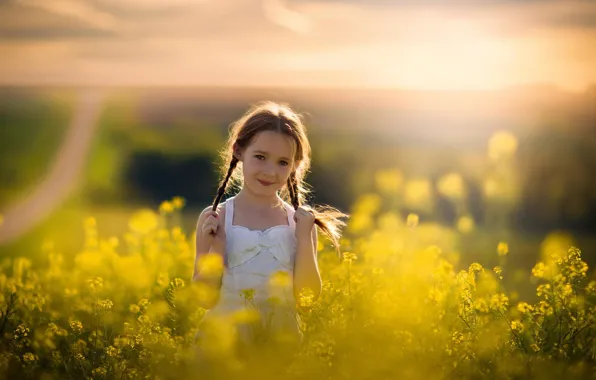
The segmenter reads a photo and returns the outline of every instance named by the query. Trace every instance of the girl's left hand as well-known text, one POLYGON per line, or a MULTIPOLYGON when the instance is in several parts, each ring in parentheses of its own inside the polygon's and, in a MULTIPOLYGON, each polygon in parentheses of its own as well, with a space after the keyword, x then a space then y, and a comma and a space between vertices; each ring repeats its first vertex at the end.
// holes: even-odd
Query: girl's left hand
POLYGON ((296 225, 296 236, 303 235, 310 235, 315 222, 315 217, 313 213, 302 207, 300 207, 295 211, 294 218, 296 225))

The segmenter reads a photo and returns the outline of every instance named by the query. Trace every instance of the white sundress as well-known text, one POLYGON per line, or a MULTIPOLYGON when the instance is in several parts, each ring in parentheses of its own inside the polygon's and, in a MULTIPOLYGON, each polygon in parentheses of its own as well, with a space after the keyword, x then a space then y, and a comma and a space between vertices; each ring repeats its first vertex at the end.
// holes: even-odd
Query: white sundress
MULTIPOLYGON (((208 321, 213 317, 224 317, 232 315, 239 310, 250 309, 258 311, 261 316, 261 321, 257 323, 268 332, 282 332, 299 342, 302 338, 299 328, 299 321, 295 309, 295 299, 293 293, 293 272, 296 247, 294 209, 284 201, 288 225, 277 225, 264 230, 251 230, 243 226, 233 225, 234 209, 234 196, 225 201, 225 224, 226 242, 224 270, 218 303, 204 315, 203 321, 208 321), (281 287, 272 286, 270 279, 277 272, 286 272, 289 286, 281 287), (245 299, 252 292, 252 300, 245 299)), ((238 326, 238 338, 245 342, 252 342, 257 338, 253 325, 238 326)), ((201 337, 201 330, 197 336, 201 337)))

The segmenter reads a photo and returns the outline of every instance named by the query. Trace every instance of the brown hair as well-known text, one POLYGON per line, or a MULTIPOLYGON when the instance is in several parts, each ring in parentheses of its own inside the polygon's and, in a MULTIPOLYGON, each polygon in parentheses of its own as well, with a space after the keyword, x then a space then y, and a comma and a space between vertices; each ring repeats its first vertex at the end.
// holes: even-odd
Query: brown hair
POLYGON ((287 184, 281 189, 280 196, 296 209, 302 206, 312 212, 315 216, 315 223, 331 241, 339 252, 339 241, 341 234, 340 228, 346 225, 340 218, 349 216, 329 206, 321 206, 311 207, 305 204, 308 191, 304 178, 310 168, 311 158, 311 148, 306 133, 306 129, 302 121, 302 117, 291 109, 288 105, 269 101, 265 101, 252 106, 243 116, 232 124, 228 140, 221 154, 223 162, 222 168, 222 176, 217 195, 213 204, 213 210, 215 211, 230 182, 238 186, 242 185, 242 174, 235 170, 239 161, 234 152, 234 146, 242 149, 247 148, 252 142, 257 133, 264 131, 275 131, 292 137, 296 144, 294 159, 296 166, 290 175, 287 184))

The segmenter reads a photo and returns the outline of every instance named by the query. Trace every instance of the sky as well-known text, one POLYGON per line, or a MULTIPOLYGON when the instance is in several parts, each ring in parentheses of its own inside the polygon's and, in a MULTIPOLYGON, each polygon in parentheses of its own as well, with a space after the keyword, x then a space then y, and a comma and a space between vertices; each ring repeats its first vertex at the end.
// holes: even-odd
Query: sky
POLYGON ((454 1, 440 0, 131 0, 0 0, 0 85, 220 86, 378 87, 422 90, 467 89, 492 89, 547 83, 569 91, 581 91, 596 83, 596 1, 510 0, 505 1, 483 0, 454 1))

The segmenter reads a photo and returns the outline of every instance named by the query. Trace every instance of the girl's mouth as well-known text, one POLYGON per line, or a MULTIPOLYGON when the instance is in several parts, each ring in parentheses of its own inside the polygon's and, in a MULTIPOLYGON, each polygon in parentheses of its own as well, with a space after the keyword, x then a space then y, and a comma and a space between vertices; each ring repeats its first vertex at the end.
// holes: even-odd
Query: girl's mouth
POLYGON ((268 182, 260 180, 258 180, 261 185, 266 186, 270 186, 274 184, 274 182, 268 182))

